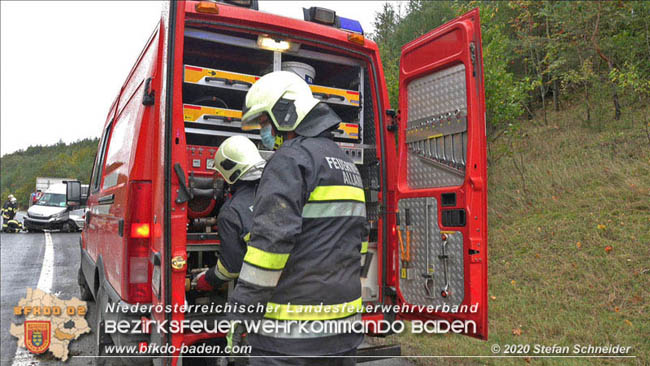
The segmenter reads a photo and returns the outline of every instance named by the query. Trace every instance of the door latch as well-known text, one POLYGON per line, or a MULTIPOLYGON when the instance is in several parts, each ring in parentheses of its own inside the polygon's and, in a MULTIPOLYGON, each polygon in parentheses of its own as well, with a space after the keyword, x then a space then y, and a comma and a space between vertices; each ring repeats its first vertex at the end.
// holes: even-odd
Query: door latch
POLYGON ((472 63, 472 74, 475 78, 476 74, 476 46, 474 42, 471 42, 469 46, 471 63, 472 63))
POLYGON ((143 105, 148 106, 153 105, 155 102, 155 91, 151 89, 152 78, 150 76, 145 82, 144 94, 142 102, 143 105))

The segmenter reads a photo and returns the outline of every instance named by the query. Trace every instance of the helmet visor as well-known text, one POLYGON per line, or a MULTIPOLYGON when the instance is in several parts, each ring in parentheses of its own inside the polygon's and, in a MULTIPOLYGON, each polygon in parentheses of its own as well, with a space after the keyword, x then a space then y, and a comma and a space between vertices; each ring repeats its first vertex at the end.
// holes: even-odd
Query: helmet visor
POLYGON ((271 122, 270 118, 267 112, 263 111, 249 116, 242 120, 241 127, 243 131, 259 130, 262 128, 262 124, 267 121, 271 122))

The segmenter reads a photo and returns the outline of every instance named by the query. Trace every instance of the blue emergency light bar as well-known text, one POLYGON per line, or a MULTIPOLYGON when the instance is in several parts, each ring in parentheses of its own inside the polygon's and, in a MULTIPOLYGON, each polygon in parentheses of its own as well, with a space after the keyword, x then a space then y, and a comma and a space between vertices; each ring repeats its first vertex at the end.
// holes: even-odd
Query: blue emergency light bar
POLYGON ((340 28, 346 30, 361 34, 363 35, 364 33, 361 25, 359 21, 342 17, 338 17, 340 21, 340 28))
POLYGON ((335 11, 329 9, 318 7, 313 7, 309 8, 303 8, 304 20, 335 27, 341 29, 361 34, 363 35, 363 30, 359 21, 347 18, 337 16, 335 11))

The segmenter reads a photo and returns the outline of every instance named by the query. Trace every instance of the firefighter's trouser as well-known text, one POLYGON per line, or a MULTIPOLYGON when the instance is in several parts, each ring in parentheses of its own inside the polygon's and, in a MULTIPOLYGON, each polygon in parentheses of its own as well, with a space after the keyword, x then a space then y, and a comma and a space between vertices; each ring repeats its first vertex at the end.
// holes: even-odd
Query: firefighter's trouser
POLYGON ((2 231, 6 232, 8 229, 8 225, 10 218, 8 214, 3 210, 2 219, 2 231))
POLYGON ((318 357, 289 356, 277 353, 261 350, 253 349, 249 361, 249 366, 301 366, 305 365, 314 366, 352 366, 356 364, 356 349, 334 355, 318 357))
POLYGON ((5 232, 15 233, 20 231, 24 229, 23 228, 22 223, 16 220, 12 219, 10 220, 3 220, 2 230, 5 232))

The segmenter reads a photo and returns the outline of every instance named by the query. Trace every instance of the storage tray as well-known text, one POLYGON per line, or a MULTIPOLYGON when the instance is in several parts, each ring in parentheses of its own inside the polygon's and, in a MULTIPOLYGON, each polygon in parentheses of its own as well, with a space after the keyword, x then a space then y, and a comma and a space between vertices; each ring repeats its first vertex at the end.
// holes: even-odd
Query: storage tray
MULTIPOLYGON (((211 87, 235 90, 246 91, 260 78, 259 76, 239 73, 190 65, 184 65, 184 82, 211 87)), ((360 92, 351 90, 315 85, 310 85, 314 97, 326 103, 350 106, 356 107, 360 107, 360 92)))

